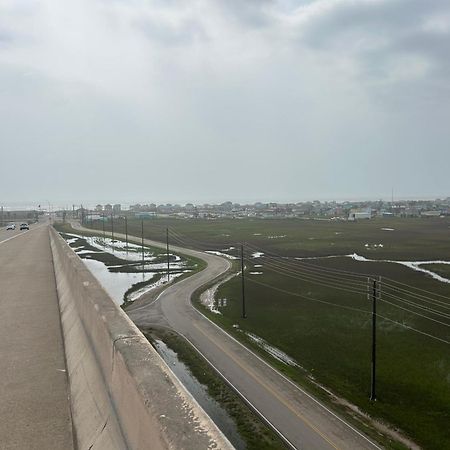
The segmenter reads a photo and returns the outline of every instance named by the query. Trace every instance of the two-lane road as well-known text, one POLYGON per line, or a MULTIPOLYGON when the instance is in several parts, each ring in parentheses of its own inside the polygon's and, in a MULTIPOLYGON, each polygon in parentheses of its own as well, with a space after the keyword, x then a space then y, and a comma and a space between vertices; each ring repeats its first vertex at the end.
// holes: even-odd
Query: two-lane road
MULTIPOLYGON (((172 246, 170 250, 203 259, 208 264, 206 269, 166 288, 157 299, 146 303, 139 302, 126 309, 130 317, 139 327, 148 327, 160 324, 169 326, 186 337, 216 369, 282 436, 292 448, 308 450, 365 449, 372 450, 380 448, 363 434, 347 423, 265 362, 204 316, 190 304, 191 295, 196 289, 215 278, 229 269, 229 263, 226 259, 213 255, 188 249, 172 246)), ((145 244, 165 248, 163 243, 146 240, 145 244)), ((125 238, 118 234, 117 238, 125 238)))

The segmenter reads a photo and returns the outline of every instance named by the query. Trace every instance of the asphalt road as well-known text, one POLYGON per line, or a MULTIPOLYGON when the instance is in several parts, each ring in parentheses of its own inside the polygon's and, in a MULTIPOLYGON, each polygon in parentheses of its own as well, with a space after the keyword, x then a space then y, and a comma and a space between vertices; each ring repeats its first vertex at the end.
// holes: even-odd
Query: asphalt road
MULTIPOLYGON (((188 249, 172 246, 171 250, 200 258, 207 262, 207 268, 201 272, 187 278, 168 287, 154 300, 148 302, 140 301, 126 309, 130 317, 139 327, 148 327, 158 325, 169 326, 186 337, 197 349, 221 374, 279 433, 292 448, 308 450, 353 449, 357 450, 381 448, 355 429, 269 365, 204 316, 191 305, 190 299, 193 292, 198 288, 228 270, 230 264, 226 259, 213 255, 188 249)), ((163 243, 146 240, 145 244, 165 248, 163 243)), ((116 235, 118 239, 125 236, 116 235)))
POLYGON ((1 450, 26 449, 73 449, 72 432, 68 396, 68 388, 59 310, 49 237, 47 225, 32 225, 30 231, 6 231, 4 227, 0 231, 0 446, 1 450))

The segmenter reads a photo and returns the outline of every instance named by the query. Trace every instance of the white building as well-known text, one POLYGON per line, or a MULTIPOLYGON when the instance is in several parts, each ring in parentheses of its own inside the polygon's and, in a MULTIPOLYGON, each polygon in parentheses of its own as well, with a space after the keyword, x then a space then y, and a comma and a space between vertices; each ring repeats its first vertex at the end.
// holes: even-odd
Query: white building
POLYGON ((362 219, 371 219, 372 217, 372 213, 371 209, 367 209, 365 210, 351 210, 349 214, 348 219, 350 221, 354 221, 362 219))

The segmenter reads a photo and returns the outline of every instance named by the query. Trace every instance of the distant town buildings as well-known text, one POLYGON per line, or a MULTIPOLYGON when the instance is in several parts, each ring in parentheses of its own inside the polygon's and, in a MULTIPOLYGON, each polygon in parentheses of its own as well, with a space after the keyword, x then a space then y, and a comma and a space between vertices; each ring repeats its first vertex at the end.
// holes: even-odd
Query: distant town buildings
POLYGON ((450 198, 431 200, 377 201, 344 202, 328 201, 322 202, 318 200, 294 203, 258 202, 251 204, 242 204, 229 201, 218 204, 198 204, 188 203, 184 205, 166 203, 158 205, 154 203, 142 204, 134 204, 123 210, 121 204, 96 205, 92 210, 83 209, 84 214, 97 218, 105 218, 105 220, 113 215, 117 217, 128 215, 144 219, 149 219, 157 217, 177 217, 183 219, 194 219, 199 218, 206 219, 229 218, 238 219, 248 217, 267 219, 302 218, 357 221, 362 220, 369 220, 376 217, 399 217, 408 218, 421 217, 426 218, 431 217, 450 216, 450 198))

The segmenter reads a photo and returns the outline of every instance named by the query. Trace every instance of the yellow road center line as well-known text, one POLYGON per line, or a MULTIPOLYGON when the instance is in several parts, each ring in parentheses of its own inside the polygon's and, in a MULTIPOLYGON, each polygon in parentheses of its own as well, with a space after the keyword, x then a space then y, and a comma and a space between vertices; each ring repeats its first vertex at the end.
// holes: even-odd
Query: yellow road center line
POLYGON ((261 385, 275 397, 287 408, 299 418, 308 426, 325 440, 329 444, 336 450, 341 450, 337 446, 314 425, 305 417, 290 404, 285 398, 281 396, 269 385, 265 382, 261 380, 255 372, 250 368, 241 363, 232 353, 228 351, 214 339, 210 336, 205 333, 201 328, 194 323, 194 327, 197 329, 206 337, 211 341, 224 353, 231 359, 242 369, 250 375, 255 381, 261 385))

